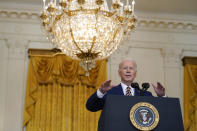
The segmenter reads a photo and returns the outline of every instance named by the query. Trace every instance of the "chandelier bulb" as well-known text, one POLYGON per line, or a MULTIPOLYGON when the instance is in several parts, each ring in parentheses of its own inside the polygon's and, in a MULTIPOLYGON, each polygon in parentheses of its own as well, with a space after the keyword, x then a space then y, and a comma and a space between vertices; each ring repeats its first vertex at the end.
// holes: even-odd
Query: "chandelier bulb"
POLYGON ((132 15, 134 15, 134 9, 135 1, 133 0, 132 3, 132 15))

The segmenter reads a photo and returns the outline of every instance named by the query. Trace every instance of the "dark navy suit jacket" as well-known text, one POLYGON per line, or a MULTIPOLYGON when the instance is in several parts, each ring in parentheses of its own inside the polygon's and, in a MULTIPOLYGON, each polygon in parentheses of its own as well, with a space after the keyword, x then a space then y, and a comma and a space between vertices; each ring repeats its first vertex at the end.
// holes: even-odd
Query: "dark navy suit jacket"
MULTIPOLYGON (((110 94, 115 95, 124 95, 121 84, 117 85, 119 86, 114 87, 105 94, 103 98, 98 98, 97 96, 97 92, 96 92, 90 96, 88 100, 87 99, 86 108, 89 110, 93 112, 95 112, 99 110, 102 110, 104 106, 106 97, 108 97, 106 96, 110 94)), ((136 88, 135 89, 134 96, 140 96, 140 90, 136 88)), ((152 93, 148 91, 145 91, 144 94, 144 96, 152 96, 152 93)))

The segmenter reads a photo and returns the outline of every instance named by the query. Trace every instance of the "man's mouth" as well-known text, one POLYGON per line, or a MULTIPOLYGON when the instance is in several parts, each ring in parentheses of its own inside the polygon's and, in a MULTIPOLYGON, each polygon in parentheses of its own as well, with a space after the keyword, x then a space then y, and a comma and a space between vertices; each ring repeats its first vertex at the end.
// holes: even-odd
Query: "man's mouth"
POLYGON ((124 75, 127 77, 131 77, 131 75, 124 75))

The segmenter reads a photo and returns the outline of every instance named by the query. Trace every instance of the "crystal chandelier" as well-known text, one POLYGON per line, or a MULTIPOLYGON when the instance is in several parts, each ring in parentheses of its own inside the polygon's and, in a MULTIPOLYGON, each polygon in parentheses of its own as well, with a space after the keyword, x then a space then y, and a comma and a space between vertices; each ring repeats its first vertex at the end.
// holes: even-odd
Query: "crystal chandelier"
POLYGON ((59 3, 55 0, 50 0, 46 6, 46 0, 43 0, 43 10, 41 16, 42 22, 48 38, 52 43, 64 53, 74 59, 80 60, 80 64, 84 69, 87 73, 93 68, 95 64, 95 60, 104 59, 111 55, 117 48, 120 43, 123 36, 126 35, 135 28, 136 18, 134 14, 134 7, 135 1, 133 0, 131 6, 128 0, 125 5, 119 0, 112 0, 111 10, 109 10, 106 0, 59 0, 59 3))

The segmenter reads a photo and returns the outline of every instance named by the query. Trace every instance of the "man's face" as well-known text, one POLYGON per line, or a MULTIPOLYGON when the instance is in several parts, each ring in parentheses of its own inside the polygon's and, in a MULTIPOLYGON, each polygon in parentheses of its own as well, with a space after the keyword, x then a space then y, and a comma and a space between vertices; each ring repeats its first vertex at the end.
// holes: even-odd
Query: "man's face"
POLYGON ((136 65, 134 61, 126 60, 124 61, 120 64, 118 72, 119 72, 119 76, 121 77, 121 81, 125 84, 130 85, 132 83, 136 76, 136 71, 137 73, 136 69, 136 65))

